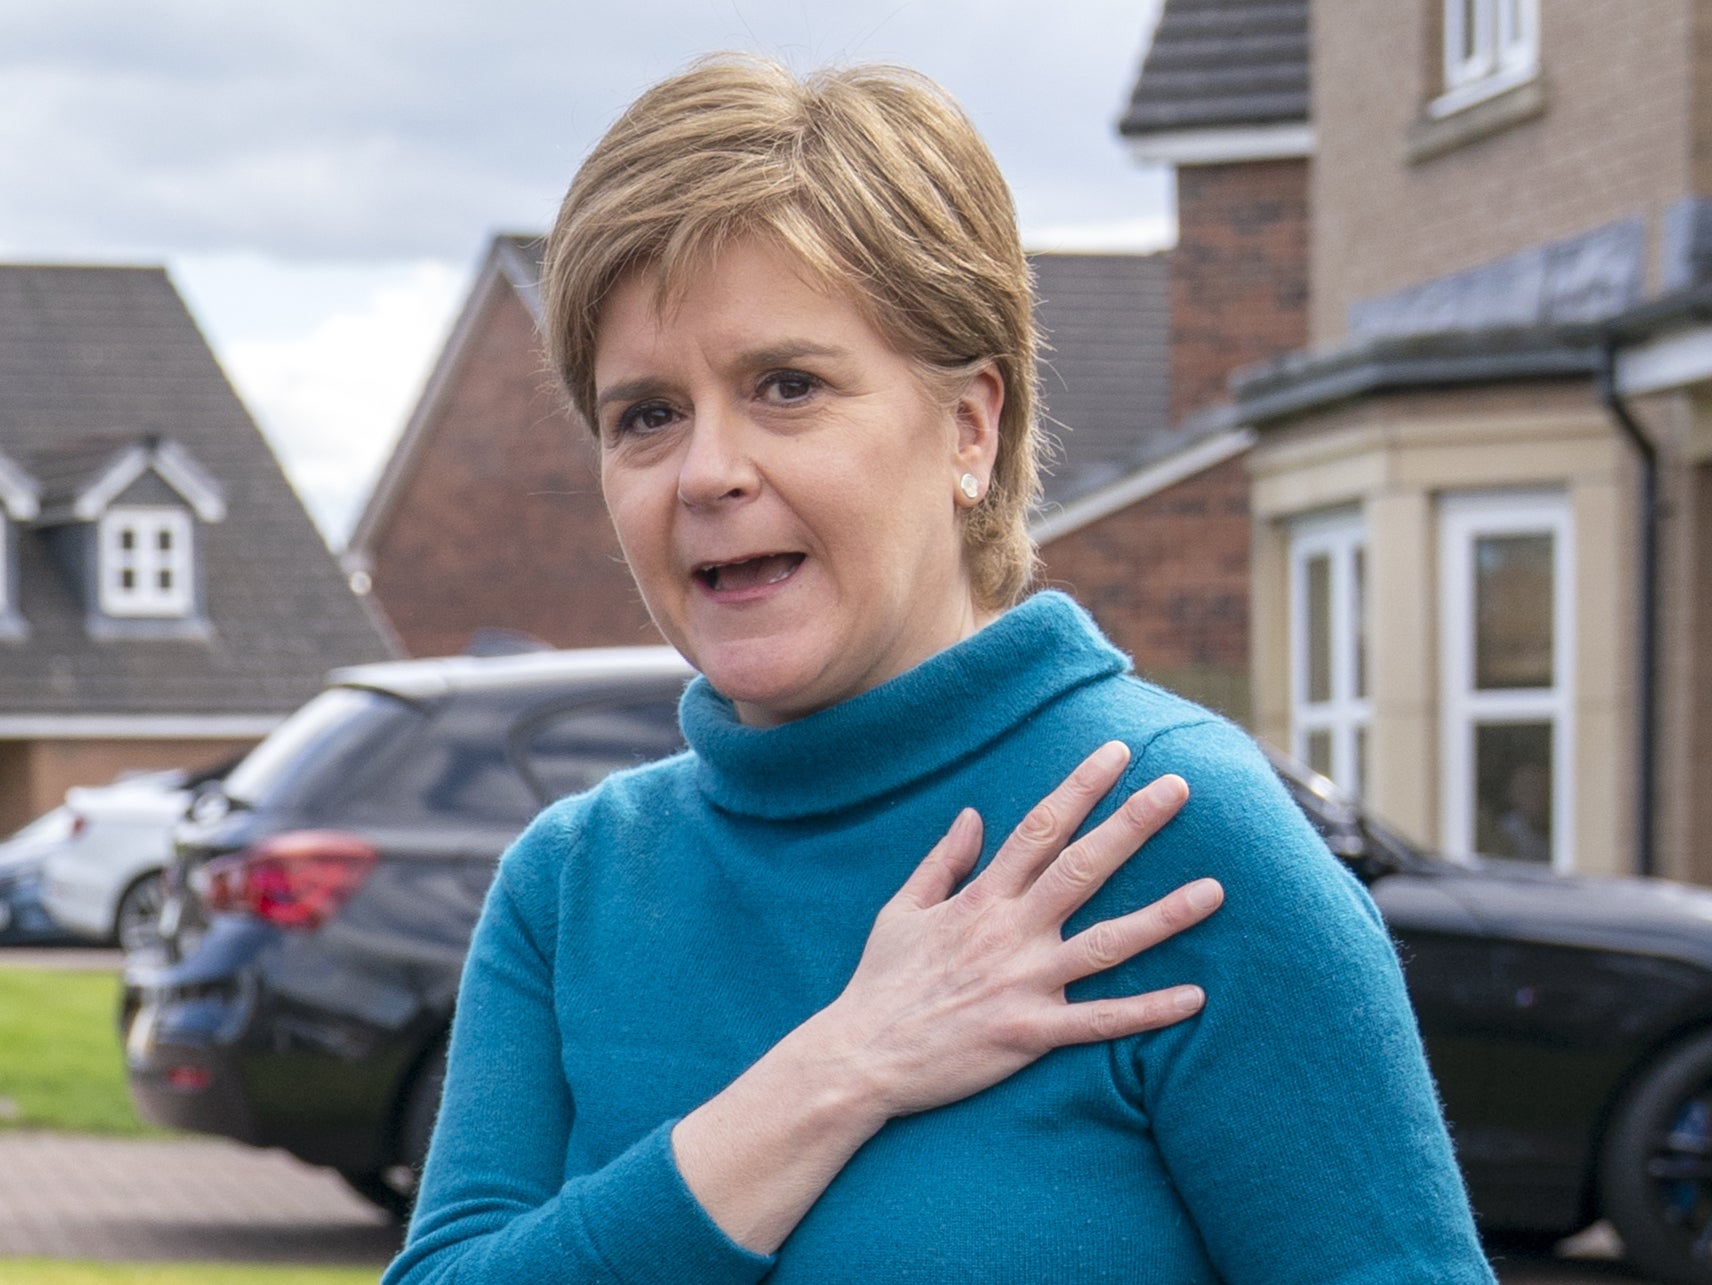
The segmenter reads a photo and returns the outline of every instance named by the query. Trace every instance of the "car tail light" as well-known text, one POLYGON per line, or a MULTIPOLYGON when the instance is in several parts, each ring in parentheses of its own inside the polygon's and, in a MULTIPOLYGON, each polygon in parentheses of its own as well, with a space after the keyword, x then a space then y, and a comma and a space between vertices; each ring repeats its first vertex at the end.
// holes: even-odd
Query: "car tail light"
POLYGON ((336 831, 293 831, 271 837, 247 850, 209 862, 191 874, 190 883, 209 911, 244 912, 287 929, 314 930, 336 914, 367 879, 379 854, 371 843, 336 831))

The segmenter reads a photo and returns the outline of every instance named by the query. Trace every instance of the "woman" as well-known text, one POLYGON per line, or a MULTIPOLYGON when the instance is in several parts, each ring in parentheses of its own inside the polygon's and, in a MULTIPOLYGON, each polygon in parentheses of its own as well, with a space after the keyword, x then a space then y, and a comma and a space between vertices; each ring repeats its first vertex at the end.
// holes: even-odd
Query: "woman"
POLYGON ((473 944, 453 1035, 444 1105, 409 1240, 388 1281, 825 1281, 1488 1282, 1389 944, 1370 902, 1324 849, 1240 731, 1143 682, 1065 597, 1022 597, 1032 558, 1023 519, 1036 486, 1031 299, 1008 193, 990 156, 956 108, 919 77, 879 68, 824 75, 803 86, 772 64, 724 58, 648 91, 601 141, 572 184, 551 239, 545 288, 550 347, 575 403, 598 436, 605 501, 651 618, 700 672, 681 706, 690 751, 550 808, 505 857, 473 944))

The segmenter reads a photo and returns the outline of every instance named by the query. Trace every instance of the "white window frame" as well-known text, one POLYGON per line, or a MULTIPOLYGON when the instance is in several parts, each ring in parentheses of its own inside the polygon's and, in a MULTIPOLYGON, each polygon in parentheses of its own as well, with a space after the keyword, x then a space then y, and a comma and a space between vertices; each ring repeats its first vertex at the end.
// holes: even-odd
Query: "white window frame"
MULTIPOLYGON (((1291 702, 1290 724, 1291 752, 1300 762, 1309 762, 1308 739, 1314 732, 1329 732, 1331 739, 1331 778, 1351 795, 1361 796, 1369 784, 1362 778, 1359 738, 1372 727, 1371 692, 1356 692, 1358 639, 1372 636, 1357 615, 1367 604, 1358 603, 1354 571, 1357 552, 1366 558, 1367 542, 1366 523, 1360 510, 1349 509, 1297 519, 1290 527, 1289 572, 1291 702), (1331 697, 1323 701, 1310 701, 1310 663, 1307 572, 1309 562, 1320 555, 1329 558, 1331 697)), ((1366 669, 1370 690, 1373 658, 1368 655, 1366 669)))
POLYGON ((1454 854, 1469 855, 1475 848, 1475 730, 1483 723, 1551 721, 1552 729, 1552 868, 1563 872, 1575 869, 1574 815, 1575 559, 1571 502, 1565 491, 1464 493, 1444 496, 1440 503, 1440 599, 1442 686, 1441 733, 1441 847, 1454 854), (1542 534, 1553 537, 1553 686, 1546 688, 1479 691, 1474 688, 1475 603, 1472 555, 1476 539, 1491 536, 1542 534))
POLYGON ((116 618, 183 618, 190 614, 194 603, 193 580, 194 567, 193 522, 187 510, 173 507, 129 506, 110 508, 97 523, 97 557, 98 605, 103 614, 116 618), (163 590, 158 585, 158 572, 170 571, 171 587, 163 590), (122 547, 122 534, 129 529, 135 536, 131 550, 122 547), (158 548, 158 538, 164 531, 170 537, 168 550, 158 548), (122 579, 126 570, 133 572, 133 584, 126 588, 122 579))
POLYGON ((1430 116, 1444 117, 1538 77, 1540 66, 1540 30, 1538 0, 1443 0, 1443 71, 1445 91, 1428 109, 1430 116), (1473 32, 1467 26, 1469 7, 1473 7, 1473 32))

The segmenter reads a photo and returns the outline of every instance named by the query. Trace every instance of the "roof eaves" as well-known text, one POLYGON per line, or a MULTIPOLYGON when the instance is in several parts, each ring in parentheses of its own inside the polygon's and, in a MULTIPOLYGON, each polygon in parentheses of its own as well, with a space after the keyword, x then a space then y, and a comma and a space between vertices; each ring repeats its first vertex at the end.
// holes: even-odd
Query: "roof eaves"
POLYGON ((1258 428, 1301 414, 1367 395, 1525 380, 1584 379, 1596 374, 1602 357, 1598 332, 1588 325, 1456 332, 1374 340, 1319 354, 1298 353, 1237 372, 1231 379, 1238 423, 1258 428))
POLYGON ((40 487, 23 469, 8 458, 4 453, 0 453, 0 508, 14 521, 27 522, 34 520, 40 513, 40 487))

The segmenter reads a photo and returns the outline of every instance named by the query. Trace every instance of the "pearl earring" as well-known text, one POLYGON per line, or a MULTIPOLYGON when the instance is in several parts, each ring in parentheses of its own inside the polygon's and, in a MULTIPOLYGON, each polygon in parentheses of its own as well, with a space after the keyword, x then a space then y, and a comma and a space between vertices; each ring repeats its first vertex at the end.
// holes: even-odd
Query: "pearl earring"
POLYGON ((959 481, 959 486, 962 494, 969 502, 976 502, 980 497, 980 484, 972 473, 964 472, 959 481))

